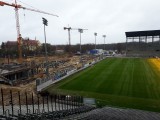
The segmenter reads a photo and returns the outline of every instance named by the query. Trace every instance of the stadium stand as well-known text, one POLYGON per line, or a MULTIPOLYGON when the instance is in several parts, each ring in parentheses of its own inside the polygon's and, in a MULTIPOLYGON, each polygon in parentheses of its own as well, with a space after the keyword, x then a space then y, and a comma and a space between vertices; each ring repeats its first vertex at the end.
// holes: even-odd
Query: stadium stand
POLYGON ((126 109, 110 107, 105 107, 103 108, 98 108, 85 113, 80 114, 75 116, 76 115, 63 119, 64 120, 93 120, 160 120, 160 113, 145 111, 133 109, 126 109))
POLYGON ((129 57, 147 57, 160 56, 160 30, 150 30, 146 31, 136 31, 128 32, 124 33, 126 34, 126 56, 129 57))

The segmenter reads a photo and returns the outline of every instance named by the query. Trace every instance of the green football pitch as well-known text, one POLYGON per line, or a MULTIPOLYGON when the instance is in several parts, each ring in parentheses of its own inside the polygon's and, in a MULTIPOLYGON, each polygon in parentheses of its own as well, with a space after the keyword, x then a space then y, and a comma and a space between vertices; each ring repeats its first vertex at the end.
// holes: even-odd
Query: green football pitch
POLYGON ((149 63, 147 59, 137 58, 108 58, 90 67, 69 77, 64 80, 49 87, 47 90, 50 93, 54 93, 55 91, 59 91, 66 94, 71 94, 80 95, 91 98, 96 98, 98 104, 101 105, 107 105, 123 107, 129 108, 133 108, 147 110, 156 111, 160 111, 160 72, 159 72, 155 69, 151 63, 149 63))

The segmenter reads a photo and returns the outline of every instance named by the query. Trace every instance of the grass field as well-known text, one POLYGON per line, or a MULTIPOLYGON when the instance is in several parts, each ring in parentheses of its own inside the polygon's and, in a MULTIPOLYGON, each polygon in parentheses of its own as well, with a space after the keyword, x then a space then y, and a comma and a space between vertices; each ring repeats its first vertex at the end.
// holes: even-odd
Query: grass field
POLYGON ((99 104, 111 105, 116 106, 141 109, 155 111, 160 111, 160 60, 151 59, 133 58, 108 58, 91 67, 83 71, 73 75, 63 81, 56 84, 52 86, 47 89, 48 92, 52 93, 56 91, 60 91, 64 93, 74 94, 79 95, 83 95, 83 96, 96 98, 99 104))

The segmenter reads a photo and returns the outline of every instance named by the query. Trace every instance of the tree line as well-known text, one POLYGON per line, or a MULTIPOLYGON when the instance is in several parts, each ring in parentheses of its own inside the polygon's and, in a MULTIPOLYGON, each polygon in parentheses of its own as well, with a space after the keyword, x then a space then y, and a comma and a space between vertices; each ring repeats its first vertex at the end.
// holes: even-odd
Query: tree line
MULTIPOLYGON (((61 50, 64 52, 62 53, 75 53, 80 52, 80 44, 72 45, 52 45, 48 43, 46 44, 47 50, 47 54, 50 55, 55 55, 56 53, 56 51, 61 50)), ((21 46, 22 52, 23 57, 32 56, 41 56, 45 55, 45 43, 43 43, 39 46, 35 46, 37 47, 33 50, 30 50, 27 45, 23 45, 21 46)), ((18 56, 18 48, 17 44, 15 47, 15 45, 11 46, 6 46, 4 42, 2 42, 0 52, 0 57, 7 57, 9 56, 11 58, 17 58, 18 56)), ((96 49, 115 50, 118 50, 116 51, 121 52, 123 50, 125 50, 125 44, 123 43, 117 43, 115 44, 106 44, 104 47, 104 44, 98 44, 96 45, 96 49)), ((81 51, 83 53, 87 53, 87 51, 89 51, 93 49, 95 49, 95 44, 82 44, 81 47, 82 48, 81 51)))

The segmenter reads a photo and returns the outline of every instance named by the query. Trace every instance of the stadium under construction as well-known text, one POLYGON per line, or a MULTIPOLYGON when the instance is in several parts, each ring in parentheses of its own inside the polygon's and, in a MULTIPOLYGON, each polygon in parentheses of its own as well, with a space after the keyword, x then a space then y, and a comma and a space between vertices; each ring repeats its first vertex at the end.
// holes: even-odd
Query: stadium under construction
MULTIPOLYGON (((95 106, 99 103, 91 104, 85 104, 85 97, 80 96, 76 95, 71 95, 61 94, 55 90, 53 94, 42 90, 54 83, 54 81, 62 80, 64 78, 84 70, 84 69, 91 68, 97 63, 102 61, 106 58, 105 54, 98 54, 94 55, 89 54, 81 55, 76 56, 68 57, 60 57, 54 58, 50 57, 47 63, 45 57, 41 58, 34 58, 34 60, 20 64, 12 62, 13 63, 4 64, 4 63, 0 65, 0 84, 4 83, 7 84, 14 85, 27 84, 33 81, 37 86, 44 85, 45 87, 39 91, 36 91, 35 86, 33 91, 25 92, 16 91, 11 88, 5 88, 1 89, 0 96, 0 119, 5 120, 11 120, 44 119, 54 119, 58 120, 62 119, 75 120, 75 119, 80 120, 82 119, 87 120, 98 120, 96 119, 105 120, 125 120, 123 119, 132 120, 160 120, 160 114, 155 112, 151 112, 126 108, 109 107, 107 106, 103 108, 97 108, 100 106, 95 106)), ((106 56, 109 57, 119 57, 118 55, 121 54, 120 58, 121 57, 143 57, 147 58, 160 57, 160 30, 153 30, 149 31, 142 31, 126 32, 126 43, 121 43, 127 47, 121 51, 125 51, 125 54, 119 53, 114 56, 106 56)))
POLYGON ((128 32, 124 33, 126 34, 126 56, 135 57, 153 57, 157 56, 160 57, 160 30, 150 30, 148 31, 138 31, 128 32))

